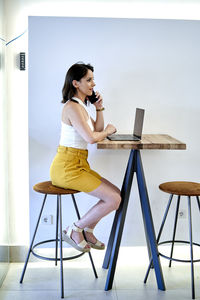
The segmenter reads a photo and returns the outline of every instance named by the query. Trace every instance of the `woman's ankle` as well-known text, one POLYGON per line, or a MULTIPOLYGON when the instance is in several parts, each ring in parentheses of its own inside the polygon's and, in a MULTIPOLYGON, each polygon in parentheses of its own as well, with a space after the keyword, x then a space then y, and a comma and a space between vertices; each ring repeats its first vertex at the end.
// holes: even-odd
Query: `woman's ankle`
POLYGON ((84 229, 80 227, 77 223, 78 222, 74 222, 73 225, 79 229, 83 230, 81 229, 84 229))
POLYGON ((79 229, 83 230, 84 228, 81 223, 80 225, 78 221, 73 223, 75 227, 77 227, 79 229))

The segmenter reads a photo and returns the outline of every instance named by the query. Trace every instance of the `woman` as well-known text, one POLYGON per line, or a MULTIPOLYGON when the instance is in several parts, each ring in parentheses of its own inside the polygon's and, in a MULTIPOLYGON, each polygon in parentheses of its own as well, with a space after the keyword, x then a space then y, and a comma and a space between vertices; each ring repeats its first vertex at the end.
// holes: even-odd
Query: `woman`
POLYGON ((93 233, 93 230, 98 222, 105 216, 112 211, 118 209, 121 200, 120 191, 117 187, 91 169, 87 161, 88 152, 87 147, 88 143, 92 144, 102 140, 111 134, 115 133, 116 129, 113 125, 109 124, 104 128, 103 109, 104 111, 102 96, 96 91, 97 101, 93 104, 96 108, 96 120, 94 121, 89 115, 87 111, 87 97, 92 95, 94 86, 93 67, 89 64, 78 63, 71 66, 66 75, 64 86, 62 91, 63 97, 62 103, 64 103, 62 114, 62 123, 60 143, 57 152, 50 169, 50 174, 53 185, 68 189, 75 189, 96 197, 100 199, 81 219, 76 221, 72 226, 68 226, 62 233, 63 240, 71 245, 78 250, 84 252, 90 251, 91 247, 100 250, 105 248, 105 244, 97 240, 93 233), (85 240, 82 233, 83 229, 87 240, 85 240))

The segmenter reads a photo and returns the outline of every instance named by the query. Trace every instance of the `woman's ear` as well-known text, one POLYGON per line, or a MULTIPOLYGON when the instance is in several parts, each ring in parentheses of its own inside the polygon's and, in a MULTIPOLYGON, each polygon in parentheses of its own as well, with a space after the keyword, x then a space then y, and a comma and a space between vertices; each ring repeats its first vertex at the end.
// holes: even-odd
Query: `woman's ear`
POLYGON ((77 80, 73 80, 72 83, 75 88, 78 88, 79 86, 79 84, 77 80))

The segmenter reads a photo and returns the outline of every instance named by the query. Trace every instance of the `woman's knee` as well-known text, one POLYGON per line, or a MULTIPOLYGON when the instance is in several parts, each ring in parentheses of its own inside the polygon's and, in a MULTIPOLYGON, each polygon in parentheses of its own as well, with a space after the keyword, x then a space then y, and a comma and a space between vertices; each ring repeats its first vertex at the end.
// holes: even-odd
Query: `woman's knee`
POLYGON ((96 197, 102 200, 106 204, 110 211, 117 210, 119 207, 121 200, 120 191, 117 191, 113 189, 114 188, 104 182, 102 182, 102 183, 97 189, 93 191, 88 193, 88 194, 96 197))
POLYGON ((121 198, 120 194, 116 193, 117 194, 114 194, 110 201, 110 203, 112 210, 117 210, 119 207, 121 202, 121 198))

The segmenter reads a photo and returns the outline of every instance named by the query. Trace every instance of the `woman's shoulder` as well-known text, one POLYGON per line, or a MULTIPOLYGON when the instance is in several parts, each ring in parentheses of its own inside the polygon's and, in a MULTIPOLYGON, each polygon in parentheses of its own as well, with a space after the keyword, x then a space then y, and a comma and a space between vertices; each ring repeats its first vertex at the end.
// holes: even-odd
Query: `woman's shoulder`
POLYGON ((66 102, 63 108, 63 113, 64 115, 75 114, 73 113, 80 115, 81 111, 82 113, 81 107, 78 102, 73 101, 69 100, 68 99, 67 104, 66 102))
POLYGON ((72 110, 76 109, 79 109, 79 106, 81 106, 77 104, 80 104, 76 101, 68 100, 65 104, 63 108, 65 110, 70 109, 74 109, 72 110))

